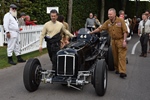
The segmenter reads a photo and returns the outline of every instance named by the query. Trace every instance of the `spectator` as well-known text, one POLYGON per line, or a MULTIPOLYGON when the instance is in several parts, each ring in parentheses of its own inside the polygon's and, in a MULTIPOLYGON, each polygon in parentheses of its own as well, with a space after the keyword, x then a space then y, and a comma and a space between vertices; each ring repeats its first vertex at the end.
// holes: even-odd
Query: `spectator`
POLYGON ((127 17, 127 16, 123 10, 120 10, 119 13, 119 18, 123 19, 125 22, 127 29, 128 33, 129 33, 127 37, 127 43, 131 38, 131 32, 130 34, 131 30, 130 32, 130 26, 129 28, 130 24, 129 21, 127 17))
POLYGON ((95 24, 98 25, 96 22, 95 18, 93 18, 93 13, 90 13, 89 16, 90 17, 86 19, 85 27, 89 29, 91 31, 95 29, 96 28, 95 24))
POLYGON ((124 19, 125 22, 128 27, 129 27, 129 23, 130 24, 126 14, 125 14, 124 10, 120 10, 119 13, 119 17, 124 19))
POLYGON ((119 17, 123 19, 124 19, 124 20, 127 25, 128 27, 129 25, 129 19, 128 21, 127 16, 124 11, 125 10, 120 10, 119 13, 119 17))
POLYGON ((96 28, 100 26, 101 23, 100 22, 98 19, 96 14, 94 14, 94 18, 96 22, 95 24, 96 28))
POLYGON ((147 57, 147 44, 149 39, 150 27, 150 20, 147 19, 147 16, 144 12, 142 15, 142 19, 139 24, 138 31, 138 35, 141 36, 140 39, 141 45, 141 49, 142 51, 140 55, 138 56, 143 57, 147 57))
MULTIPOLYGON (((62 36, 61 43, 61 47, 62 49, 65 45, 69 44, 69 36, 67 35, 63 32, 61 34, 62 36)), ((64 20, 64 17, 61 15, 59 15, 57 20, 62 23, 63 23, 64 26, 66 30, 69 30, 69 27, 68 22, 67 24, 64 20)))
POLYGON ((105 21, 103 25, 92 32, 91 33, 91 34, 99 32, 103 30, 107 30, 109 34, 111 37, 112 50, 114 58, 114 62, 116 73, 116 74, 120 74, 120 77, 123 78, 127 77, 126 70, 126 61, 127 45, 126 41, 127 35, 127 29, 124 21, 116 16, 116 10, 114 8, 110 8, 108 11, 108 15, 109 19, 106 21, 105 21))
POLYGON ((21 26, 25 26, 25 16, 26 16, 24 12, 23 11, 20 15, 20 18, 18 19, 19 27, 21 26))
POLYGON ((123 17, 123 20, 125 16, 125 12, 122 10, 120 10, 119 13, 119 18, 120 16, 123 17))
POLYGON ((44 37, 45 39, 45 40, 47 43, 47 48, 50 59, 52 62, 52 70, 55 70, 57 64, 56 59, 57 61, 56 54, 60 49, 60 48, 61 32, 65 32, 63 33, 70 35, 68 36, 73 37, 73 35, 67 30, 65 28, 63 24, 57 21, 58 15, 57 11, 55 10, 51 10, 50 14, 51 20, 44 24, 44 26, 42 32, 40 36, 40 43, 39 50, 41 53, 42 49, 42 44, 44 37))
POLYGON ((147 11, 145 11, 145 13, 150 21, 150 13, 147 9, 147 11))
POLYGON ((26 15, 25 20, 25 24, 28 25, 37 25, 35 23, 38 21, 32 21, 30 20, 30 16, 28 15, 26 15))
POLYGON ((136 27, 137 25, 137 17, 135 15, 132 20, 132 27, 133 33, 136 33, 137 31, 136 27))
POLYGON ((12 58, 13 52, 14 52, 17 57, 17 61, 20 62, 24 62, 26 61, 22 59, 20 55, 20 51, 19 36, 19 29, 17 17, 17 6, 13 4, 12 5, 11 3, 9 12, 4 15, 3 23, 5 24, 3 24, 5 31, 5 33, 7 37, 7 49, 8 63, 13 65, 17 65, 16 64, 13 60, 12 58))

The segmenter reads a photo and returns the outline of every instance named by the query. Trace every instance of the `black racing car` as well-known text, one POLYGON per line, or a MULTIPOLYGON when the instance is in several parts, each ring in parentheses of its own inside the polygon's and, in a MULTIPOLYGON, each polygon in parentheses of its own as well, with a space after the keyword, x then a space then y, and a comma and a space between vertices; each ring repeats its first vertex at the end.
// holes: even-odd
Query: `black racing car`
POLYGON ((40 84, 40 82, 49 83, 58 83, 80 90, 83 85, 91 83, 94 87, 97 94, 97 95, 102 96, 105 94, 107 87, 107 68, 110 70, 114 70, 114 68, 112 52, 108 37, 107 31, 101 32, 100 36, 96 34, 89 34, 89 30, 85 28, 81 28, 78 33, 77 37, 71 40, 70 44, 65 47, 59 51, 57 53, 57 68, 54 70, 47 70, 43 69, 40 63, 40 61, 36 58, 29 59, 26 64, 24 68, 23 79, 25 88, 29 91, 32 92, 37 90, 40 84))

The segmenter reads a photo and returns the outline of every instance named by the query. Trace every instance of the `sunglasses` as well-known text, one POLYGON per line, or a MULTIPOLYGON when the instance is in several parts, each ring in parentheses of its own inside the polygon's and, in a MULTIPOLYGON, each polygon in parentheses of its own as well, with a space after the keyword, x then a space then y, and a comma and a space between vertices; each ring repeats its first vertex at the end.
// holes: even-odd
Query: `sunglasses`
POLYGON ((13 8, 11 9, 16 10, 18 8, 13 8))

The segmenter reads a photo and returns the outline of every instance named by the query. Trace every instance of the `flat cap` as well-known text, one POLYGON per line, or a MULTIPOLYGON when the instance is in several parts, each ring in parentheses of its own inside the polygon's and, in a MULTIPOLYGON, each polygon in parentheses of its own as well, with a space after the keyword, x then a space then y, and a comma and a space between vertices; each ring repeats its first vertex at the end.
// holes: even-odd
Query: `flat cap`
POLYGON ((12 4, 11 3, 10 8, 16 8, 18 7, 14 4, 12 4))
POLYGON ((23 11, 22 13, 21 11, 20 16, 25 16, 26 15, 23 11))

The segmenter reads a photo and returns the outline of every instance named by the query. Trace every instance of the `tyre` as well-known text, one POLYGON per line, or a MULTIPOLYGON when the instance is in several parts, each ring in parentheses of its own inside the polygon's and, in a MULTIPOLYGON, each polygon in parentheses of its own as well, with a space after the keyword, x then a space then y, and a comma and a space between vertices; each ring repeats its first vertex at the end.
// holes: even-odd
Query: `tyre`
POLYGON ((38 59, 36 58, 32 59, 29 59, 26 64, 24 68, 23 76, 23 80, 25 88, 30 92, 33 92, 37 90, 39 86, 41 81, 41 77, 42 77, 40 72, 41 68, 41 65, 38 59))
POLYGON ((112 52, 112 48, 113 47, 109 46, 106 57, 105 59, 108 66, 108 70, 113 71, 115 70, 114 65, 114 60, 112 52))
POLYGON ((95 90, 98 96, 103 96, 105 94, 107 87, 107 67, 106 63, 104 59, 100 60, 98 60, 96 64, 96 66, 94 72, 95 76, 94 74, 94 82, 95 80, 94 84, 95 90))
POLYGON ((91 83, 95 89, 95 79, 94 81, 95 77, 94 71, 92 71, 91 76, 91 83))
POLYGON ((106 43, 109 48, 111 42, 111 38, 108 34, 107 41, 107 43, 106 43))

